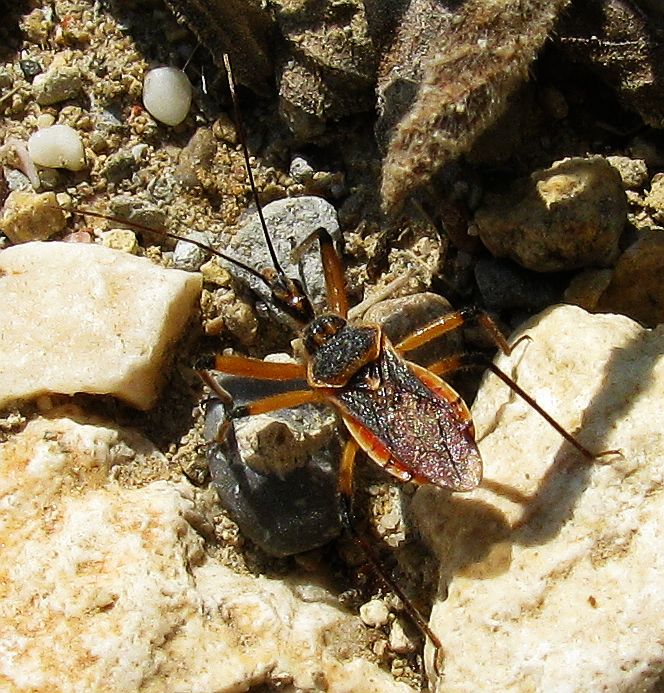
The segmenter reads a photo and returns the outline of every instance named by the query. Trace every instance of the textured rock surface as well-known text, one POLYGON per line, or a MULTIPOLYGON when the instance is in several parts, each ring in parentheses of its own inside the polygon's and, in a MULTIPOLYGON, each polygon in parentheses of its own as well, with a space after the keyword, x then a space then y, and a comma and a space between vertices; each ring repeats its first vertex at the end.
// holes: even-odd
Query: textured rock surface
POLYGON ((144 465, 160 456, 146 444, 115 428, 79 424, 67 418, 37 419, 0 450, 0 504, 4 508, 0 528, 0 574, 3 594, 0 603, 0 686, 5 690, 38 690, 124 692, 141 690, 238 692, 263 684, 269 687, 289 685, 298 690, 405 692, 412 689, 396 683, 375 665, 354 655, 363 630, 358 619, 341 612, 325 589, 238 574, 207 556, 202 536, 193 527, 206 527, 206 501, 187 483, 156 481, 139 488, 122 488, 112 477, 117 466, 139 454, 144 465))
POLYGON ((526 268, 542 272, 576 269, 589 266, 608 266, 617 258, 619 237, 627 220, 627 203, 620 174, 601 157, 589 158, 576 158, 556 162, 551 168, 535 173, 505 197, 491 199, 475 216, 475 223, 481 239, 492 254, 498 257, 509 257, 526 268))
POLYGON ((179 337, 194 311, 201 288, 200 275, 159 268, 149 261, 96 245, 55 243, 27 243, 0 252, 0 291, 7 310, 0 312, 0 407, 13 400, 32 398, 50 392, 69 394, 80 392, 111 394, 139 408, 146 409, 154 402, 161 382, 168 350, 179 337))
POLYGON ((297 138, 310 141, 323 132, 327 121, 370 109, 373 101, 372 89, 378 57, 374 42, 376 30, 371 24, 379 13, 369 18, 366 3, 356 0, 348 0, 336 8, 333 3, 305 3, 289 0, 279 0, 274 3, 275 18, 286 42, 298 48, 280 61, 277 70, 281 115, 297 138))
POLYGON ((622 453, 587 462, 536 413, 493 376, 486 377, 473 410, 486 471, 482 486, 472 493, 450 497, 429 488, 419 489, 415 504, 422 531, 442 561, 441 600, 434 607, 431 624, 442 640, 445 658, 436 691, 475 689, 509 691, 650 690, 663 674, 664 559, 658 548, 664 540, 664 509, 660 495, 664 474, 664 439, 658 414, 664 394, 664 330, 647 331, 626 317, 610 315, 590 315, 577 307, 563 306, 550 309, 523 328, 532 339, 517 346, 512 357, 501 357, 497 363, 570 431, 578 431, 579 440, 594 451, 620 449, 622 453))
POLYGON ((649 326, 654 326, 664 322, 664 285, 662 281, 664 269, 664 231, 642 231, 637 241, 622 254, 617 263, 609 284, 599 299, 597 305, 597 310, 623 313, 649 326))

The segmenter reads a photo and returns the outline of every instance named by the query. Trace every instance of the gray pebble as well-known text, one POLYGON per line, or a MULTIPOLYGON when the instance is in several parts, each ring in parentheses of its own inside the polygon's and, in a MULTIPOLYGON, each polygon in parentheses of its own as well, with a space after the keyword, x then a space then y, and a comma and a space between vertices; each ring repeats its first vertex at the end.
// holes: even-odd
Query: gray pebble
MULTIPOLYGON (((166 213, 156 205, 149 201, 139 197, 128 195, 121 195, 110 199, 110 210, 112 215, 133 224, 137 224, 145 227, 164 230, 166 222, 166 213)), ((161 245, 169 245, 168 239, 157 233, 152 234, 142 229, 138 229, 138 233, 147 237, 149 242, 161 245)))
POLYGON ((108 157, 100 174, 110 182, 115 183, 119 182, 130 177, 136 169, 137 164, 132 154, 124 152, 118 152, 108 157))
POLYGON ((41 105, 52 105, 78 96, 82 87, 81 75, 78 67, 68 66, 61 66, 63 67, 53 68, 42 74, 37 75, 34 79, 32 86, 37 103, 41 105))
MULTIPOLYGON (((291 253, 318 228, 324 227, 337 243, 341 237, 335 208, 322 197, 304 196, 275 201, 265 206, 263 213, 278 257, 286 274, 302 280, 315 307, 321 309, 326 307, 326 295, 324 278, 318 243, 313 243, 304 254, 299 265, 291 261, 291 253)), ((271 259, 263 237, 259 219, 256 213, 234 236, 230 245, 230 254, 247 264, 259 270, 272 266, 271 259)), ((241 278, 268 303, 272 304, 271 297, 265 286, 254 277, 233 266, 228 266, 232 273, 241 278)))
MULTIPOLYGON (((320 410, 309 405, 289 410, 282 410, 271 415, 238 420, 229 433, 227 443, 211 445, 208 454, 208 463, 212 480, 222 504, 229 512, 244 534, 267 553, 276 556, 284 556, 304 552, 325 544, 337 536, 341 530, 337 487, 339 450, 332 435, 334 416, 321 418, 320 410), (256 471, 248 462, 247 447, 248 429, 252 429, 251 436, 260 441, 262 433, 254 428, 278 430, 273 443, 253 452, 265 457, 265 464, 272 464, 276 456, 301 457, 304 447, 294 444, 292 434, 298 433, 308 438, 307 427, 322 425, 330 430, 330 434, 320 436, 315 447, 298 461, 298 466, 286 466, 285 471, 269 470, 256 471)), ((206 434, 214 435, 225 415, 224 405, 218 399, 210 404, 206 419, 206 434)))
POLYGON ((289 175, 298 182, 303 183, 311 179, 314 173, 314 169, 308 161, 304 157, 297 155, 292 158, 289 171, 289 175))
MULTIPOLYGON (((203 249, 185 241, 178 241, 174 249, 173 256, 173 262, 176 268, 189 271, 198 271, 206 261, 210 254, 203 249)), ((210 239, 207 233, 198 231, 193 231, 186 234, 185 238, 197 241, 206 245, 210 245, 210 239)))

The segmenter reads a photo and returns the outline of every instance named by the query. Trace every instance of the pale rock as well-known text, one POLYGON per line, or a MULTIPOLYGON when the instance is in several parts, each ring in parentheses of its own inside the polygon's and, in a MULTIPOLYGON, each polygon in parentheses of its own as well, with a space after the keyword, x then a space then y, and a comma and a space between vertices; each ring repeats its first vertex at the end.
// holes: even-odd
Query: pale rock
POLYGON ((188 78, 183 71, 173 67, 160 67, 150 70, 145 76, 143 90, 143 102, 149 113, 157 120, 169 126, 175 126, 181 123, 188 115, 192 98, 192 88, 188 78))
POLYGON ((203 245, 209 247, 211 243, 209 235, 205 232, 195 231, 185 234, 184 239, 177 242, 173 253, 173 263, 179 269, 190 271, 198 271, 205 262, 210 254, 209 250, 206 250, 199 245, 189 242, 191 240, 203 245))
POLYGON ((39 74, 35 77, 32 86, 35 98, 38 104, 45 106, 52 105, 78 96, 82 88, 82 80, 80 70, 75 66, 60 66, 49 69, 46 73, 39 74))
MULTIPOLYGON (((647 330, 622 315, 591 315, 577 307, 557 306, 532 319, 519 333, 530 336, 516 347, 511 357, 500 356, 496 363, 585 446, 595 452, 617 450, 621 452, 589 461, 563 439, 541 416, 490 373, 486 376, 472 409, 485 468, 482 486, 471 493, 450 495, 432 488, 419 488, 413 508, 424 536, 441 560, 440 596, 432 611, 431 626, 442 641, 443 663, 435 691, 481 690, 486 691, 648 691, 664 674, 664 553, 664 506, 660 500, 664 476, 664 436, 660 415, 664 393, 664 329, 647 330)), ((430 676, 434 678, 430 649, 427 657, 430 676)))
POLYGON ((73 171, 81 171, 85 166, 85 154, 82 140, 77 131, 68 125, 62 124, 57 124, 37 131, 31 135, 28 141, 28 151, 35 164, 47 168, 62 168, 73 171))
POLYGON ((139 249, 138 241, 135 233, 131 229, 118 228, 106 231, 101 234, 101 241, 104 246, 108 248, 121 251, 132 254, 137 254, 139 249))
POLYGON ((397 654, 407 654, 413 652, 415 649, 415 643, 408 637, 399 621, 395 620, 392 624, 390 629, 389 642, 390 649, 397 654))
POLYGON ((31 191, 15 190, 9 194, 5 202, 2 215, 0 219, 0 230, 14 243, 22 243, 33 240, 44 240, 62 231, 66 224, 66 218, 64 212, 59 206, 54 192, 36 193, 31 191))
POLYGON ((383 626, 387 624, 389 617, 389 609, 383 600, 377 599, 372 599, 361 606, 359 610, 360 617, 367 626, 376 627, 383 626))
POLYGON ((648 181, 648 168, 646 162, 642 159, 635 159, 624 156, 607 156, 606 159, 620 174, 623 184, 626 190, 642 190, 648 181))
POLYGON ((113 477, 113 469, 135 454, 145 464, 161 456, 147 443, 109 426, 78 424, 67 418, 37 419, 0 449, 0 505, 3 509, 0 527, 0 575, 4 591, 0 607, 0 676, 10 690, 57 690, 63 692, 129 693, 138 690, 231 692, 288 682, 294 690, 326 690, 338 692, 406 693, 413 689, 395 682, 376 665, 359 656, 360 620, 341 611, 327 592, 316 603, 298 596, 298 588, 287 581, 237 574, 207 554, 203 537, 193 528, 205 526, 210 501, 187 482, 154 481, 142 487, 123 488, 113 477))
POLYGON ((140 409, 148 409, 154 402, 163 379, 169 349, 182 333, 196 306, 201 289, 201 275, 159 268, 148 260, 92 244, 35 242, 9 248, 0 253, 0 293, 8 310, 0 312, 0 340, 4 346, 0 351, 0 407, 14 400, 34 398, 47 393, 73 394, 79 392, 113 395, 140 409))
POLYGON ((627 220, 628 205, 621 177, 617 170, 601 157, 565 159, 554 163, 550 168, 534 172, 528 179, 519 181, 503 196, 487 196, 484 204, 475 214, 475 229, 489 252, 496 257, 507 257, 524 267, 539 272, 564 271, 589 267, 607 267, 614 263, 619 253, 619 239, 627 220))

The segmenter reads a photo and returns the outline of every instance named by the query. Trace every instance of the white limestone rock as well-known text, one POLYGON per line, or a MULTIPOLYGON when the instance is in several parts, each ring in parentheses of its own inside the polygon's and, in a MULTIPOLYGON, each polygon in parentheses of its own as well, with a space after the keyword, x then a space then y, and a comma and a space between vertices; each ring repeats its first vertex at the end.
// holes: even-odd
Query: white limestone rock
POLYGON ((114 479, 113 468, 137 454, 142 465, 160 456, 148 444, 112 427, 75 423, 69 418, 37 419, 0 449, 0 579, 3 589, 0 605, 0 678, 10 690, 57 690, 63 692, 130 693, 134 691, 241 691, 260 686, 292 685, 292 690, 379 693, 407 693, 411 688, 394 682, 384 670, 357 655, 360 620, 339 610, 330 594, 319 587, 300 597, 296 587, 283 581, 235 573, 206 553, 204 540, 193 527, 204 527, 210 498, 187 483, 156 481, 141 487, 124 488, 114 479))
MULTIPOLYGON (((473 409, 485 470, 484 481, 477 491, 452 496, 430 488, 419 489, 414 509, 424 535, 441 560, 440 600, 434 606, 430 624, 443 643, 444 659, 435 691, 648 691, 664 674, 664 553, 664 505, 660 497, 664 482, 664 431, 661 424, 664 381, 664 329, 647 330, 622 315, 590 315, 578 307, 557 306, 535 318, 520 332, 531 337, 517 346, 511 357, 499 357, 498 364, 585 445, 596 452, 618 448, 622 453, 589 461, 572 448, 529 406, 492 375, 486 376, 473 409)), ((434 677, 429 650, 429 673, 434 677)))
POLYGON ((3 250, 0 254, 0 288, 4 309, 0 313, 0 408, 13 401, 34 398, 47 393, 71 394, 81 392, 113 395, 140 409, 148 409, 155 401, 162 381, 169 349, 182 333, 197 304, 201 289, 201 277, 197 274, 159 268, 148 260, 96 245, 53 242, 49 243, 28 243, 3 250))

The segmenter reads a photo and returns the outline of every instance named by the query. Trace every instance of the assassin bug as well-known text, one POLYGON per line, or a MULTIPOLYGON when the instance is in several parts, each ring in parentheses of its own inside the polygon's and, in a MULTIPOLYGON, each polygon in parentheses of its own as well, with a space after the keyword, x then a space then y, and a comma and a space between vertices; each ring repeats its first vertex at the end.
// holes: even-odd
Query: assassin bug
POLYGON ((555 430, 589 460, 597 457, 571 435, 509 377, 485 357, 468 354, 446 357, 425 368, 405 359, 409 352, 473 319, 481 324, 501 350, 509 354, 511 348, 490 317, 476 308, 455 311, 430 323, 393 345, 377 324, 350 322, 343 269, 329 232, 322 228, 315 231, 303 245, 319 242, 327 294, 328 311, 317 315, 301 282, 285 274, 272 244, 253 179, 229 59, 225 60, 239 135, 247 171, 272 266, 260 271, 204 244, 165 232, 169 236, 192 243, 247 271, 269 288, 274 303, 298 324, 304 348, 304 363, 283 364, 235 355, 217 355, 209 368, 198 369, 202 379, 229 408, 219 436, 222 440, 231 435, 233 420, 305 404, 329 404, 337 410, 349 434, 340 459, 339 484, 341 521, 364 552, 389 590, 398 595, 423 634, 440 650, 440 641, 400 588, 382 569, 372 546, 355 528, 352 508, 354 464, 360 450, 397 479, 436 486, 454 491, 469 491, 480 484, 482 476, 482 463, 468 406, 440 376, 481 362, 538 412, 555 430), (233 377, 284 384, 291 389, 237 405, 211 374, 213 370, 233 377))

